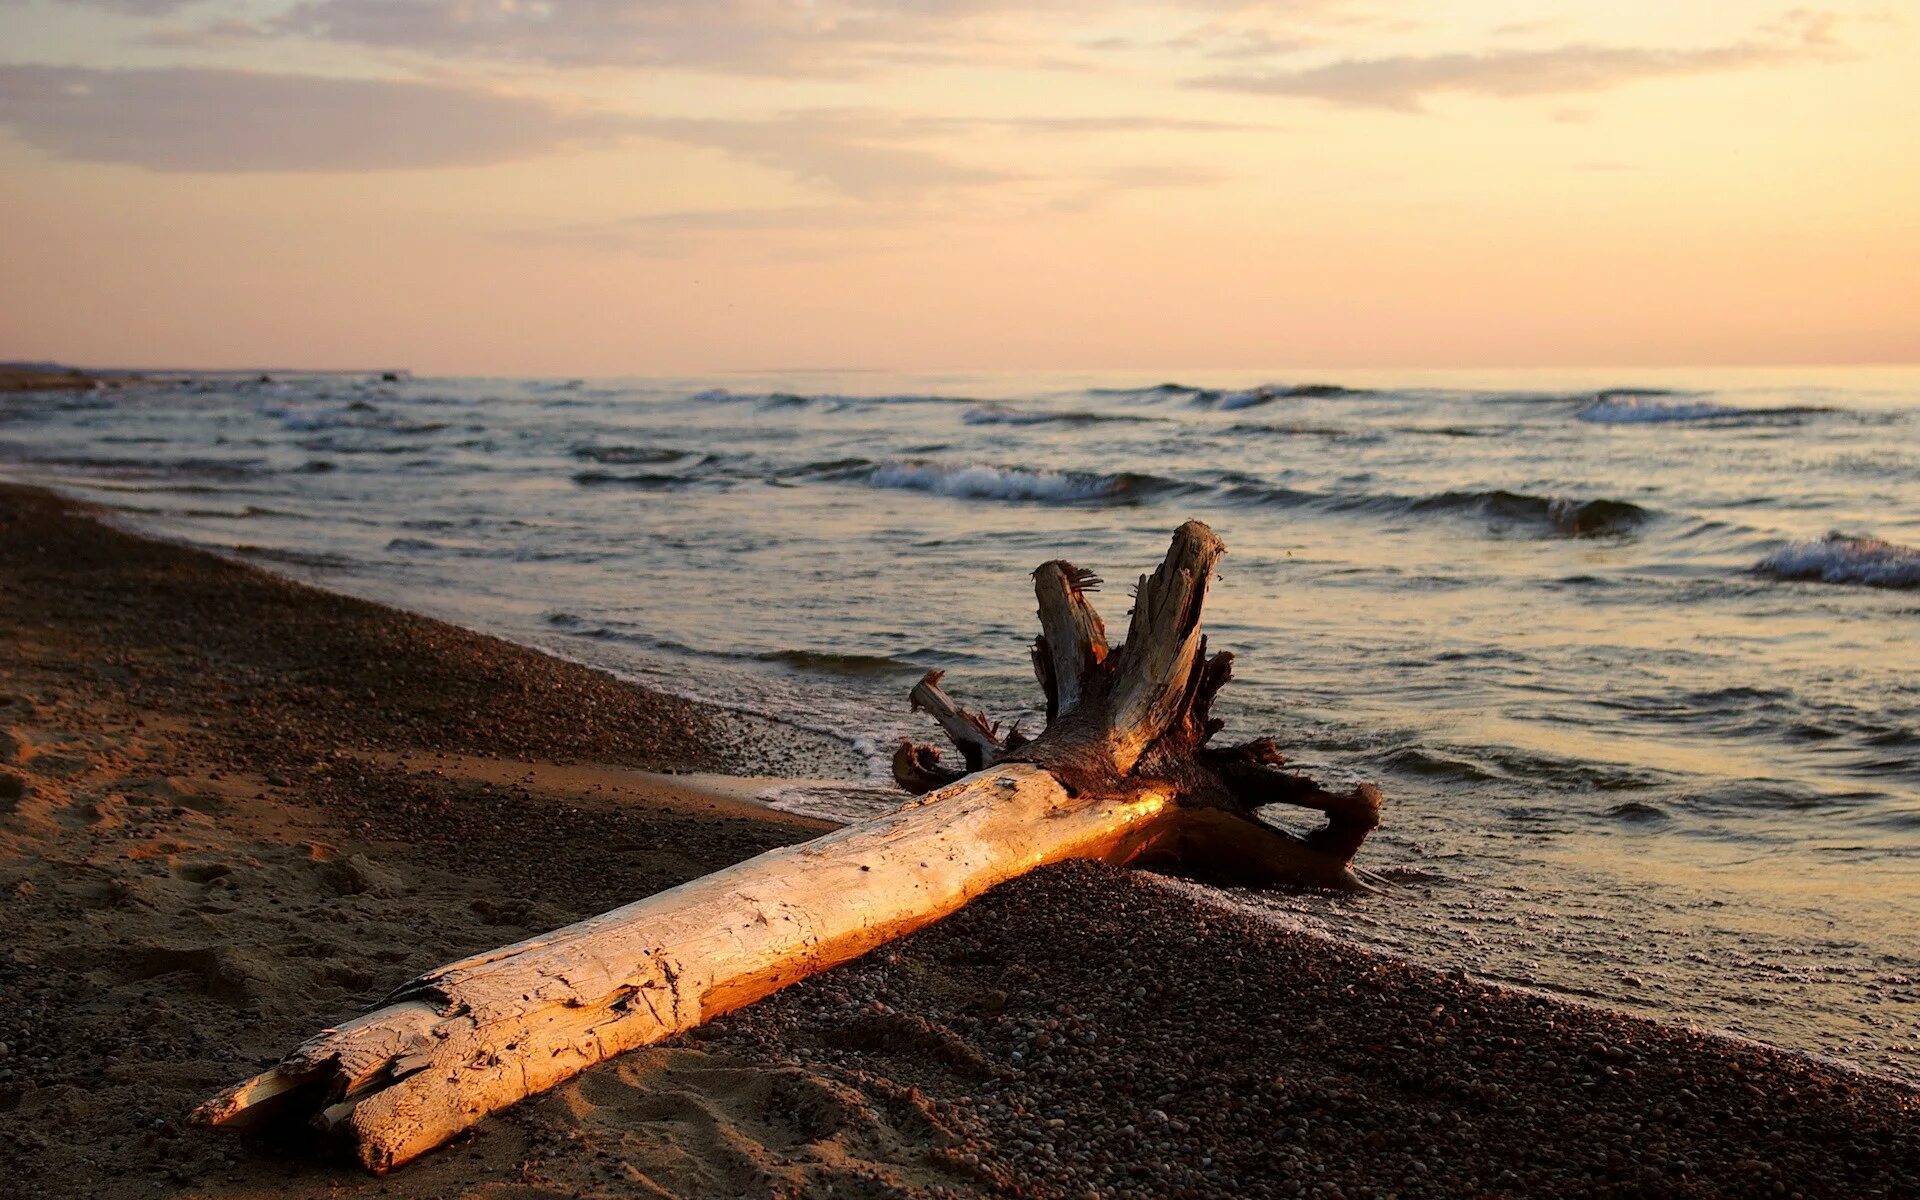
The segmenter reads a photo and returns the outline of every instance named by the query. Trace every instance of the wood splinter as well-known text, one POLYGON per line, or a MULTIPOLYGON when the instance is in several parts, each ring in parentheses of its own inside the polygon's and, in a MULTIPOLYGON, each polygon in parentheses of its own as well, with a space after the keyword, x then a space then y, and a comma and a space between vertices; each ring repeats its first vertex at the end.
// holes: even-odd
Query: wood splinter
POLYGON ((429 971, 390 993, 383 1006, 315 1035, 267 1071, 220 1094, 195 1111, 196 1122, 244 1130, 304 1122, 346 1142, 366 1168, 380 1173, 406 1163, 495 1112, 622 1052, 663 1040, 937 920, 1002 882, 1045 864, 1076 858, 1159 867, 1235 884, 1364 888, 1349 861, 1379 820, 1380 794, 1368 784, 1336 793, 1290 771, 1271 738, 1213 748, 1212 701, 1231 676, 1231 655, 1207 655, 1200 617, 1222 545, 1206 525, 1192 520, 1179 528, 1159 569, 1140 580, 1125 642, 1113 650, 1089 596, 1100 580, 1062 561, 1033 572, 1042 631, 1033 648, 1034 669, 1046 695, 1047 727, 1030 741, 954 704, 933 671, 912 689, 911 704, 929 713, 959 749, 966 770, 947 767, 934 747, 903 742, 892 760, 896 781, 920 798, 889 814, 754 858, 574 925, 429 971), (1326 826, 1302 838, 1261 821, 1258 810, 1275 803, 1324 812, 1326 826))

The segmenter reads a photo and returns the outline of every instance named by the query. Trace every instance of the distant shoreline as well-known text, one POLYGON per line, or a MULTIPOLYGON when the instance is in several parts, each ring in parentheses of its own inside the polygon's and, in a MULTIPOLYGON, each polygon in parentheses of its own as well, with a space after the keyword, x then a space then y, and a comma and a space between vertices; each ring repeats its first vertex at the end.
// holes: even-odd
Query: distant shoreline
POLYGON ((263 368, 197 370, 140 368, 80 368, 52 362, 0 362, 0 393, 87 391, 137 384, 164 384, 202 380, 258 379, 266 382, 281 376, 321 376, 366 377, 396 382, 412 378, 411 371, 400 368, 381 368, 360 370, 263 368))

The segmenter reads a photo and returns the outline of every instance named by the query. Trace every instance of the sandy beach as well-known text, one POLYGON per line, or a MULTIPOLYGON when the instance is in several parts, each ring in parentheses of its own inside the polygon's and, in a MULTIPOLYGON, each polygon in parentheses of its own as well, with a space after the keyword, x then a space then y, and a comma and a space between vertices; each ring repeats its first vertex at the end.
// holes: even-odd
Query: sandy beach
POLYGON ((1768 1049, 1505 990, 1299 935, 1206 905, 1154 879, 1089 865, 1046 870, 998 890, 949 920, 671 1043, 605 1063, 382 1180, 328 1158, 322 1145, 254 1142, 189 1127, 192 1106, 423 969, 588 916, 830 827, 764 808, 700 775, 810 775, 834 748, 789 730, 646 691, 595 671, 432 620, 316 590, 216 556, 114 530, 45 491, 5 486, 0 498, 0 1156, 19 1196, 1099 1196, 1899 1196, 1920 1188, 1920 1097, 1896 1084, 1768 1049))

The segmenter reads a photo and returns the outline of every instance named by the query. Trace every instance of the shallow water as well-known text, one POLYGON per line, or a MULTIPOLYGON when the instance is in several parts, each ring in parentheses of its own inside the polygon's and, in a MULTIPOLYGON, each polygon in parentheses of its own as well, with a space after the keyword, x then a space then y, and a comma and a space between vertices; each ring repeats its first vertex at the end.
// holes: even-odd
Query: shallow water
MULTIPOLYGON (((1026 571, 1054 556, 1102 571, 1108 622, 1123 626, 1127 586, 1187 515, 1209 520, 1230 546, 1208 615, 1214 646, 1236 651, 1238 679, 1221 700, 1230 738, 1270 732, 1323 780, 1375 779, 1388 793, 1387 821, 1362 859, 1399 885, 1380 898, 1221 896, 1281 920, 1411 957, 1796 1047, 1920 1081, 1920 381, 1920 371, 1719 372, 1185 377, 1174 387, 1140 377, 824 374, 608 382, 298 378, 0 400, 0 469, 115 506, 136 522, 340 588, 443 615, 699 696, 764 711, 847 738, 873 764, 906 731, 928 738, 903 701, 919 671, 946 667, 956 697, 1038 726, 1025 647, 1034 632, 1026 571)), ((880 786, 789 790, 781 803, 845 816, 893 802, 880 786)))

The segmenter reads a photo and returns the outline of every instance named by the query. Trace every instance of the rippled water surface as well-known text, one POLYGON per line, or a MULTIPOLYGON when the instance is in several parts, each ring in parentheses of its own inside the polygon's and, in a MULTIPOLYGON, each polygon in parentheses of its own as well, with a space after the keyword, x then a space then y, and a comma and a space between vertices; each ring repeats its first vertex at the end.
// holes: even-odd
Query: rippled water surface
MULTIPOLYGON (((137 523, 337 587, 431 611, 656 682, 843 735, 874 763, 913 722, 903 696, 918 672, 941 666, 956 696, 1012 718, 1038 699, 1025 656, 1034 625, 1026 571, 1059 556, 1104 573, 1108 622, 1123 625, 1127 589, 1185 516, 1207 519, 1231 546, 1208 616, 1214 645, 1236 651, 1240 678, 1221 701, 1231 736, 1271 732, 1324 780, 1375 779, 1388 793, 1387 823, 1362 854, 1398 886, 1378 898, 1218 896, 1290 922, 1424 960, 1796 1047, 1920 1080, 1920 389, 1920 371, 1786 372, 1206 377, 788 375, 607 382, 307 377, 0 399, 0 469, 118 507, 137 523)), ((891 802, 882 787, 787 791, 782 802, 847 815, 891 802)))

